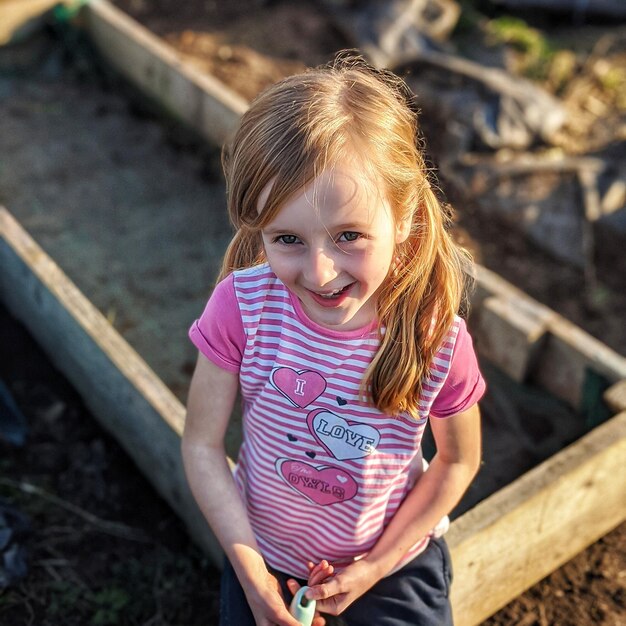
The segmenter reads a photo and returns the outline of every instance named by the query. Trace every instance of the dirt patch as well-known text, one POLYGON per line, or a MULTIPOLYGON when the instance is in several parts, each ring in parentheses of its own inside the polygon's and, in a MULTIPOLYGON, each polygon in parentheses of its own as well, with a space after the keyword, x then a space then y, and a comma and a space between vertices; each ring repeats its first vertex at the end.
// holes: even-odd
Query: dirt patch
POLYGON ((135 109, 130 100, 83 58, 80 64, 66 58, 67 50, 57 39, 44 37, 34 63, 18 72, 0 76, 0 135, 3 157, 0 173, 0 202, 6 206, 98 308, 180 398, 184 399, 195 357, 180 318, 194 319, 211 286, 231 231, 223 207, 224 187, 217 170, 218 155, 181 144, 169 130, 135 109))
POLYGON ((331 60, 335 52, 350 45, 347 37, 341 33, 329 18, 321 3, 257 2, 253 0, 242 0, 227 3, 215 2, 201 3, 201 8, 192 2, 183 6, 174 1, 138 2, 134 0, 121 0, 117 5, 181 52, 187 61, 217 77, 245 98, 251 100, 264 88, 283 77, 302 70, 307 66, 320 64, 331 60))
MULTIPOLYGON (((27 445, 19 449, 0 441, 0 512, 26 516, 23 524, 12 523, 12 547, 24 549, 28 577, 14 582, 8 589, 0 589, 0 623, 13 626, 164 625, 168 624, 203 625, 217 623, 218 574, 205 555, 192 544, 180 520, 154 490, 118 444, 100 428, 78 395, 49 361, 22 326, 0 306, 0 379, 7 385, 28 422, 27 445)), ((0 560, 0 574, 9 571, 9 560, 0 560)), ((2 555, 9 554, 2 536, 2 555)))

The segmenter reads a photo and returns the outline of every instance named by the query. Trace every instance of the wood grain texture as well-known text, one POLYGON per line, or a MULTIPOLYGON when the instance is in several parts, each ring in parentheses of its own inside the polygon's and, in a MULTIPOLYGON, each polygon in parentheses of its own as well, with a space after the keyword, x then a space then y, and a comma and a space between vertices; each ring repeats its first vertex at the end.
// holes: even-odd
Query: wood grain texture
POLYGON ((626 456, 626 412, 622 412, 475 507, 453 523, 447 537, 451 549, 456 574, 453 589, 453 603, 456 626, 475 626, 626 519, 626 474, 623 470, 626 456))
POLYGON ((188 64, 183 63, 178 53, 169 45, 106 0, 93 0, 84 7, 82 14, 86 30, 102 56, 120 73, 172 115, 192 128, 207 140, 220 146, 235 126, 248 105, 245 100, 216 78, 201 72, 188 64))
POLYGON ((87 406, 103 427, 115 437, 161 495, 185 522, 192 536, 218 561, 221 557, 221 551, 193 499, 186 482, 180 451, 180 439, 184 423, 184 407, 142 359, 19 224, 4 207, 0 208, 0 297, 12 314, 26 326, 53 362, 81 394, 87 406))
POLYGON ((507 308, 515 308, 521 317, 528 317, 541 326, 542 337, 540 342, 530 341, 527 347, 530 369, 527 373, 529 381, 538 385, 578 410, 581 405, 585 380, 589 370, 601 375, 611 383, 626 379, 626 359, 621 355, 562 316, 532 298, 493 272, 482 266, 477 266, 477 283, 472 302, 472 314, 469 320, 479 351, 483 342, 489 347, 489 337, 482 337, 481 332, 486 327, 490 329, 494 322, 483 320, 483 312, 502 315, 502 323, 497 326, 512 325, 513 316, 508 321, 504 315, 507 308), (498 301, 498 311, 492 304, 498 301))

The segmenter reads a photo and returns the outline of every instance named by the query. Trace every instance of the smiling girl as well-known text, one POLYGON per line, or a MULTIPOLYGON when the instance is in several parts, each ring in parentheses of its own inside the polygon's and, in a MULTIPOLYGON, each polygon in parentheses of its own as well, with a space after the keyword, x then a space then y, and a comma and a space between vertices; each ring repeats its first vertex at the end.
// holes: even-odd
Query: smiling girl
POLYGON ((200 352, 190 389, 182 450, 189 483, 201 509, 225 551, 220 624, 298 626, 286 607, 291 595, 306 582, 319 610, 313 624, 378 625, 451 624, 449 554, 442 536, 449 514, 469 485, 480 463, 480 421, 477 403, 485 388, 464 321, 458 316, 469 260, 450 238, 447 213, 433 193, 417 143, 417 124, 407 87, 394 75, 373 69, 359 58, 343 58, 334 64, 285 79, 257 97, 223 154, 230 217, 236 232, 226 254, 220 278, 201 317, 191 327, 189 336, 200 352), (234 473, 229 469, 224 450, 224 435, 239 391, 243 408, 243 441, 234 473), (420 440, 429 421, 438 450, 428 466, 422 459, 420 440))

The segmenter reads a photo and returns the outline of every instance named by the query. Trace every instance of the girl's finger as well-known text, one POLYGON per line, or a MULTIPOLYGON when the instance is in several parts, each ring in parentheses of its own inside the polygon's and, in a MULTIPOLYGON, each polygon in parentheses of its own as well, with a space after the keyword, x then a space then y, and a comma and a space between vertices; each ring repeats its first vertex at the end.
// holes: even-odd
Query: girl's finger
POLYGON ((324 569, 320 569, 315 572, 310 574, 308 582, 309 586, 314 585, 321 583, 329 577, 333 575, 334 571, 334 567, 328 563, 324 569))
POLYGON ((329 578, 324 582, 310 587, 305 594, 308 599, 317 601, 324 600, 341 593, 339 582, 336 578, 329 578))
POLYGON ((320 569, 326 568, 328 565, 328 561, 324 560, 323 560, 316 564, 315 564, 311 562, 308 563, 309 573, 310 575, 314 573, 316 571, 320 569))

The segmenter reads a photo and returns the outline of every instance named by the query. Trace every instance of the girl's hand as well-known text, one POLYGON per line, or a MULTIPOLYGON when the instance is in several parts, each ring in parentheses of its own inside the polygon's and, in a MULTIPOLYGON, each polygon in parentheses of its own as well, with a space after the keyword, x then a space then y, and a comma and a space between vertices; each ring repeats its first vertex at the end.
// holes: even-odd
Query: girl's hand
POLYGON ((316 609, 324 613, 339 615, 351 604, 371 588, 378 581, 380 577, 372 566, 366 560, 362 559, 351 564, 336 574, 320 583, 311 586, 310 590, 306 593, 306 597, 316 601, 316 609))
POLYGON ((308 562, 307 566, 309 570, 308 585, 310 587, 321 583, 334 574, 334 567, 325 560, 321 560, 317 565, 312 562, 308 562))
MULTIPOLYGON (((252 589, 246 590, 246 596, 257 626, 300 626, 299 622, 291 615, 283 597, 278 580, 272 574, 266 572, 265 578, 257 583, 252 589)), ((314 626, 324 626, 323 622, 314 626)))
MULTIPOLYGON (((308 561, 307 566, 309 570, 308 586, 316 585, 328 579, 334 572, 334 568, 326 560, 322 560, 317 564, 308 561)), ((300 588, 299 583, 293 579, 287 579, 287 585, 292 594, 295 595, 300 588)), ((316 607, 316 612, 311 626, 325 626, 325 620, 320 614, 316 607)))

